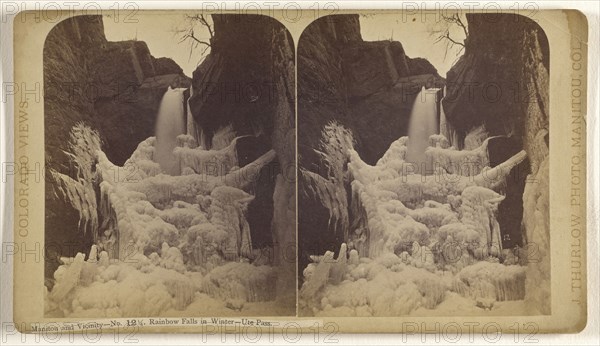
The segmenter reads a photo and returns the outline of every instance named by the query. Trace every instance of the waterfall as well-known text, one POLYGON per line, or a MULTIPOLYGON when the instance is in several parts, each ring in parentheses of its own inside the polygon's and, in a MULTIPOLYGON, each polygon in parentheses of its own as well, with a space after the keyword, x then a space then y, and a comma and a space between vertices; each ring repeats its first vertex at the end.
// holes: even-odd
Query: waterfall
POLYGON ((173 151, 177 144, 177 136, 185 133, 185 127, 183 97, 184 88, 171 89, 170 86, 162 98, 157 117, 155 132, 156 136, 155 161, 158 162, 163 172, 172 175, 180 175, 179 165, 173 151))
POLYGON ((415 100, 411 113, 409 127, 409 141, 408 150, 406 156, 406 161, 415 165, 415 172, 425 174, 428 172, 432 172, 433 162, 427 159, 425 152, 429 144, 429 137, 438 133, 437 114, 437 96, 436 94, 439 89, 425 89, 424 86, 415 100))

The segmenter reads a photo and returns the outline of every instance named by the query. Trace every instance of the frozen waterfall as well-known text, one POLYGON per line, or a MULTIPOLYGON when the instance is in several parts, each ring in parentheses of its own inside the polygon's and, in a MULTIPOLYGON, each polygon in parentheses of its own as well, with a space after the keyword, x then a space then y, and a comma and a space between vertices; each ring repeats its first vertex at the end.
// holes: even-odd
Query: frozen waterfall
POLYGON ((312 261, 303 271, 304 281, 300 291, 299 310, 301 316, 377 316, 430 315, 433 309, 437 314, 474 315, 525 313, 525 266, 521 263, 522 249, 503 249, 502 231, 497 220, 499 204, 505 199, 502 187, 513 168, 527 158, 522 150, 495 167, 489 167, 488 147, 491 137, 480 128, 475 128, 466 136, 476 139, 462 150, 457 150, 457 136, 440 108, 440 129, 437 123, 437 89, 422 89, 415 102, 410 121, 409 136, 397 139, 374 167, 364 162, 357 151, 349 149, 348 174, 351 178, 351 206, 348 235, 336 258, 333 250, 311 256, 312 261), (452 146, 446 136, 452 136, 452 146))
POLYGON ((409 130, 409 141, 408 150, 406 156, 406 161, 415 165, 415 172, 419 172, 426 174, 433 172, 433 162, 426 157, 425 152, 429 144, 429 137, 438 133, 437 108, 437 91, 440 89, 426 89, 423 87, 414 102, 410 117, 409 130))
MULTIPOLYGON (((96 134, 82 125, 72 128, 73 148, 86 148, 83 144, 90 142, 97 153, 94 175, 85 178, 99 182, 100 204, 93 198, 79 202, 82 195, 95 196, 94 192, 74 181, 62 179, 60 182, 81 206, 81 222, 91 225, 98 236, 87 257, 81 252, 73 258, 61 258, 62 263, 54 273, 55 286, 46 295, 45 310, 48 317, 85 317, 89 316, 118 317, 169 315, 222 316, 291 314, 290 307, 282 307, 276 300, 276 281, 279 275, 271 257, 272 249, 254 248, 251 239, 250 226, 247 220, 248 206, 253 200, 252 185, 260 169, 276 158, 275 150, 271 150, 242 167, 238 167, 235 133, 230 127, 223 129, 217 137, 218 148, 207 150, 197 144, 194 137, 192 120, 184 114, 183 89, 168 89, 162 100, 158 114, 156 135, 141 142, 123 167, 115 166, 100 148, 96 134), (125 176, 114 173, 123 171, 124 167, 136 167, 125 176)), ((74 156, 89 159, 75 149, 74 156)))
POLYGON ((180 171, 178 162, 173 154, 173 150, 177 145, 177 136, 186 133, 186 120, 184 114, 184 105, 183 101, 184 97, 183 93, 186 88, 180 88, 172 89, 169 87, 162 98, 157 117, 155 134, 156 138, 155 161, 158 162, 163 172, 172 175, 179 175, 180 171))

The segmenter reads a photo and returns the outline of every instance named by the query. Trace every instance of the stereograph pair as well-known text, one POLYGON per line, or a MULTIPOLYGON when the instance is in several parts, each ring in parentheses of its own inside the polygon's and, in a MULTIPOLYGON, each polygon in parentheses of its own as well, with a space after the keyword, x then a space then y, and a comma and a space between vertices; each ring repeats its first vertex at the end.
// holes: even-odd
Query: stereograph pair
POLYGON ((477 321, 505 327, 533 322, 541 332, 580 331, 586 324, 585 118, 586 114, 587 28, 585 16, 577 11, 553 10, 525 14, 478 12, 341 11, 316 18, 310 12, 273 12, 268 15, 191 10, 141 11, 131 20, 111 14, 71 14, 54 22, 15 20, 15 79, 23 84, 41 83, 44 95, 38 103, 25 88, 14 92, 15 153, 21 174, 15 177, 14 238, 22 251, 43 244, 43 261, 15 261, 14 284, 15 322, 25 322, 25 331, 41 331, 45 323, 140 318, 143 331, 197 331, 200 327, 183 327, 190 317, 262 317, 262 321, 333 321, 345 332, 403 331, 403 322, 477 321), (41 161, 42 179, 37 182, 28 174, 41 161))

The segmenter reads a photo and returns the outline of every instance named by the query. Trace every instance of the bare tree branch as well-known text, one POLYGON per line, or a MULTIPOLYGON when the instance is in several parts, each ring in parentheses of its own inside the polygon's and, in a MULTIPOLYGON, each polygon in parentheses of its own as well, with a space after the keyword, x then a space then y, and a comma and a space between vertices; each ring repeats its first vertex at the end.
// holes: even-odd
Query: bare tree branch
POLYGON ((213 27, 204 14, 185 15, 187 23, 185 28, 181 29, 180 28, 173 30, 175 35, 179 37, 179 43, 189 42, 189 58, 190 60, 194 50, 201 46, 203 47, 201 54, 201 58, 205 55, 208 49, 212 47, 211 41, 214 36, 213 27), (195 31, 195 24, 197 23, 208 32, 210 39, 206 40, 200 38, 195 31))
POLYGON ((443 18, 449 23, 455 24, 462 28, 463 31, 465 35, 465 37, 468 37, 468 32, 467 27, 460 17, 460 14, 454 14, 450 16, 442 15, 443 18))
POLYGON ((446 42, 446 46, 444 60, 446 56, 449 49, 456 45, 462 47, 458 50, 457 55, 465 49, 464 39, 462 42, 452 37, 451 38, 450 30, 452 25, 456 25, 460 27, 465 35, 465 40, 469 36, 467 27, 461 18, 459 14, 454 14, 449 16, 445 15, 442 16, 448 24, 445 28, 432 32, 432 35, 437 34, 437 36, 434 42, 437 43, 444 41, 446 42))
POLYGON ((186 18, 192 22, 195 21, 199 22, 202 26, 206 27, 209 33, 211 39, 212 38, 214 37, 214 33, 212 27, 208 22, 204 14, 197 14, 195 15, 187 15, 186 18))
POLYGON ((460 17, 460 15, 456 14, 456 23, 462 28, 465 35, 465 38, 469 36, 469 34, 466 26, 463 22, 460 17))
POLYGON ((199 39, 194 35, 194 31, 192 27, 188 32, 183 35, 180 40, 180 43, 185 41, 189 39, 191 39, 197 43, 197 44, 201 44, 205 45, 209 47, 211 46, 210 42, 207 42, 199 39))
POLYGON ((457 41, 450 37, 450 34, 448 30, 445 33, 440 36, 436 42, 438 42, 442 40, 443 39, 445 39, 451 42, 452 44, 462 46, 464 49, 464 43, 460 42, 457 41))

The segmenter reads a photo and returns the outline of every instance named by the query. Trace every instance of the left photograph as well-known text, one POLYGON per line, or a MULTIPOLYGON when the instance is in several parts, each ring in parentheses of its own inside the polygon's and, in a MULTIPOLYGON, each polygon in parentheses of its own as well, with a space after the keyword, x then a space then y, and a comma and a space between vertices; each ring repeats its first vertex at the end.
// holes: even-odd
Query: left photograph
POLYGON ((296 313, 295 102, 295 60, 293 39, 282 23, 268 16, 235 14, 207 14, 185 11, 139 12, 133 20, 109 16, 76 16, 58 23, 46 37, 43 54, 44 75, 45 211, 45 316, 50 317, 288 316, 296 313))

